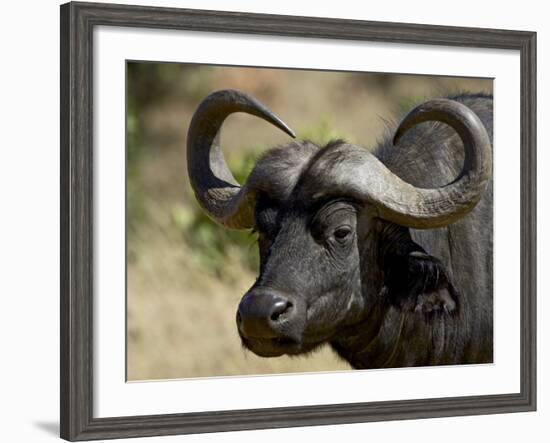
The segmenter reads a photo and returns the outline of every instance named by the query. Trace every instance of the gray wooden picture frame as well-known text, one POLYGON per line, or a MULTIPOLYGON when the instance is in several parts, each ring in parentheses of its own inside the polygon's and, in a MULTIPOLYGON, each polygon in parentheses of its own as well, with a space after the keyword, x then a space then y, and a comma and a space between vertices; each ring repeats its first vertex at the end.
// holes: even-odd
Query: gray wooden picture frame
POLYGON ((69 3, 61 6, 61 159, 61 305, 61 437, 69 441, 301 426, 527 411, 536 410, 536 33, 532 32, 390 23, 320 18, 85 3, 69 3), (97 418, 93 416, 93 191, 93 105, 92 101, 93 29, 99 25, 112 26, 224 32, 281 36, 439 45, 478 48, 510 49, 519 51, 521 60, 521 301, 521 393, 443 398, 226 411, 216 411, 162 415, 97 418))

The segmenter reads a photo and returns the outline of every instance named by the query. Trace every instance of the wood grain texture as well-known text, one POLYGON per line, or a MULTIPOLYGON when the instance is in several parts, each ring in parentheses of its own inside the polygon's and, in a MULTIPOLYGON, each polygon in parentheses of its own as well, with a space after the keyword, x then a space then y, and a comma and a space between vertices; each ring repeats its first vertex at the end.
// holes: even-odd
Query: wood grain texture
POLYGON ((527 411, 536 409, 536 101, 536 34, 531 32, 360 21, 320 18, 83 3, 69 3, 61 6, 61 157, 61 276, 61 428, 61 437, 70 441, 302 426, 527 411), (93 28, 98 25, 241 33, 308 38, 321 38, 519 50, 521 58, 521 361, 521 393, 515 394, 346 404, 161 415, 101 418, 93 418, 93 151, 92 58, 93 28))

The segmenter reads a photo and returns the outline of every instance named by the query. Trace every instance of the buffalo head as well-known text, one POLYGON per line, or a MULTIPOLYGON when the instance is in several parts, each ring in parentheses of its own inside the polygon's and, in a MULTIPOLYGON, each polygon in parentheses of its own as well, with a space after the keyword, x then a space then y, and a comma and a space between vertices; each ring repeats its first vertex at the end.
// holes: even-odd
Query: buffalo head
MULTIPOLYGON (((394 143, 398 143, 402 135, 412 127, 426 121, 445 122, 460 135, 465 154, 463 169, 457 178, 445 186, 429 189, 414 187, 393 173, 367 149, 340 141, 319 147, 308 141, 295 141, 267 152, 260 158, 244 185, 237 183, 227 166, 220 146, 220 129, 226 117, 235 112, 244 112, 262 118, 294 137, 292 130, 268 109, 256 100, 239 91, 225 90, 210 94, 196 110, 190 125, 187 142, 188 174, 198 202, 212 219, 226 228, 255 229, 259 235, 260 267, 259 277, 240 302, 236 315, 237 327, 244 346, 261 356, 274 356, 307 352, 323 342, 336 340, 351 326, 369 318, 384 287, 384 271, 382 261, 392 261, 392 266, 406 273, 428 255, 407 240, 408 228, 425 229, 445 226, 468 214, 480 199, 490 178, 491 166, 490 140, 481 122, 468 107, 450 100, 431 100, 419 106, 406 116, 396 131, 394 143), (382 256, 380 251, 392 250, 391 243, 398 243, 397 252, 382 256)), ((445 309, 453 307, 453 301, 444 299, 445 309)), ((427 267, 433 266, 433 261, 427 260, 427 267)))

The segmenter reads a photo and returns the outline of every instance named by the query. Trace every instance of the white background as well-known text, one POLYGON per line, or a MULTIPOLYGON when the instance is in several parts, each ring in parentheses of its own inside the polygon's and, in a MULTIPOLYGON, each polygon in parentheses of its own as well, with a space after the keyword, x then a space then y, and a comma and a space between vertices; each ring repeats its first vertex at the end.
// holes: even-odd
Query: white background
MULTIPOLYGON (((59 14, 57 1, 12 2, 2 9, 0 85, 2 89, 0 145, 3 155, 0 170, 2 213, 0 229, 0 299, 2 303, 1 331, 0 400, 2 418, 1 441, 37 442, 55 439, 58 431, 58 368, 59 210, 58 196, 59 188, 59 14)), ((545 376, 549 369, 550 351, 545 344, 549 329, 542 319, 548 316, 548 302, 544 296, 549 284, 543 273, 548 264, 549 235, 541 227, 548 223, 550 204, 543 191, 550 185, 548 175, 539 174, 539 409, 537 413, 438 419, 264 431, 155 438, 146 441, 229 442, 320 440, 333 441, 337 439, 435 442, 443 439, 447 442, 480 441, 487 439, 501 442, 525 440, 546 441, 548 432, 550 390, 545 376)), ((442 9, 440 1, 397 1, 376 5, 352 0, 326 3, 279 0, 272 2, 195 0, 191 1, 160 1, 157 5, 362 19, 534 30, 538 32, 539 172, 550 163, 548 148, 550 136, 542 133, 550 117, 549 104, 548 70, 550 47, 549 15, 544 10, 544 2, 524 1, 510 4, 461 1, 460 7, 448 5, 442 9)))

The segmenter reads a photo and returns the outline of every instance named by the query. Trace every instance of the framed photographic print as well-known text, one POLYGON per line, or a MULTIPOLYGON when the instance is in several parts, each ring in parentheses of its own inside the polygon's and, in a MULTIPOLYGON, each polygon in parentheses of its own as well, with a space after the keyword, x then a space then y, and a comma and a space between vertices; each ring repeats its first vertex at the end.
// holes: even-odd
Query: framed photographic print
POLYGON ((61 10, 61 436, 70 441, 526 411, 536 410, 535 209, 536 116, 535 99, 535 33, 515 31, 68 2, 61 10))

